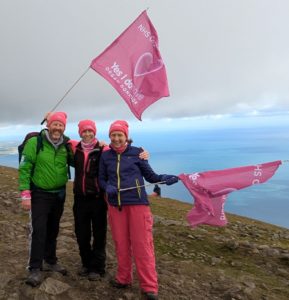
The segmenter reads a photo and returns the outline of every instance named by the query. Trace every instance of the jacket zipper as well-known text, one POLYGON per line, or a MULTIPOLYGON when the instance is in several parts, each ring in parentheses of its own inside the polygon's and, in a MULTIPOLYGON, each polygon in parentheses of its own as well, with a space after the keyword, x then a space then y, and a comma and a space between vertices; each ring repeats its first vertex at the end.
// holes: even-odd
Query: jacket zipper
MULTIPOLYGON (((87 153, 82 149, 80 149, 83 154, 84 160, 83 176, 82 187, 83 194, 86 195, 86 184, 85 186, 86 180, 86 174, 89 173, 91 166, 91 161, 90 157, 93 152, 97 152, 98 151, 97 149, 93 149, 93 150, 87 153), (87 154, 87 158, 86 156, 87 154)), ((95 182, 97 191, 99 192, 99 187, 96 178, 95 182)))
POLYGON ((118 153, 117 156, 117 181, 118 197, 117 201, 118 199, 118 207, 120 211, 121 209, 121 205, 120 190, 120 176, 119 172, 120 166, 120 155, 122 155, 118 153))
POLYGON ((86 172, 88 160, 88 156, 86 161, 85 153, 82 148, 81 151, 83 154, 84 163, 83 164, 83 170, 82 185, 82 189, 83 195, 87 194, 85 192, 85 188, 86 172))

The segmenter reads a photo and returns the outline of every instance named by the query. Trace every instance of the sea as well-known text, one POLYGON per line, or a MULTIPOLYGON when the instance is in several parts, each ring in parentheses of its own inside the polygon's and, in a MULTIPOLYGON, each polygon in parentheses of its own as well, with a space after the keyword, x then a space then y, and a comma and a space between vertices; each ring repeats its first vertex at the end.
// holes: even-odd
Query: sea
MULTIPOLYGON (((199 172, 237 167, 281 160, 282 163, 273 177, 263 184, 255 185, 229 194, 225 204, 225 212, 231 213, 255 219, 289 229, 289 128, 269 127, 271 128, 243 128, 221 129, 171 130, 167 132, 135 132, 133 137, 133 145, 140 146, 149 151, 150 155, 149 162, 156 173, 178 175, 184 173, 188 174, 199 172)), ((0 142, 0 165, 18 168, 17 141, 0 142)), ((171 186, 161 185, 161 196, 193 204, 194 200, 180 180, 177 184, 171 186)), ((146 187, 148 194, 152 193, 153 185, 146 187)))

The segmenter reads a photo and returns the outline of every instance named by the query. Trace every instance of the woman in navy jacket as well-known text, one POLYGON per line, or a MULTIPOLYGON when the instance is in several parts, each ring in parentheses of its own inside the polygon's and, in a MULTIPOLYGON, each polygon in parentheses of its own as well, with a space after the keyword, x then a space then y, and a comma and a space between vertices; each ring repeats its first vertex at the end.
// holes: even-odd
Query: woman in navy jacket
POLYGON ((109 132, 109 136, 111 140, 110 150, 103 152, 100 159, 99 174, 99 182, 101 187, 106 191, 108 198, 108 203, 109 221, 115 246, 118 263, 118 267, 116 277, 111 282, 114 287, 123 288, 130 286, 132 279, 132 256, 134 259, 140 286, 143 296, 147 299, 157 299, 158 289, 157 275, 155 265, 155 260, 152 231, 153 221, 146 192, 144 186, 144 179, 151 183, 164 182, 168 185, 178 182, 178 177, 173 175, 157 175, 150 166, 148 162, 139 158, 139 154, 143 149, 131 146, 128 142, 128 122, 119 120, 111 124, 109 132))

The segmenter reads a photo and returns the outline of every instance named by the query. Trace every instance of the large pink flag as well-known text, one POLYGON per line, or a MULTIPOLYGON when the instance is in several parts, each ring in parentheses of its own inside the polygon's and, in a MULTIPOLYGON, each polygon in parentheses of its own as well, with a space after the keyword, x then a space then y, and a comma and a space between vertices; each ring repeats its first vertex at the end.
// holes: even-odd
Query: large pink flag
POLYGON ((117 91, 126 102, 135 116, 140 120, 143 112, 147 107, 158 100, 163 97, 169 96, 169 92, 165 66, 161 57, 158 47, 158 38, 156 30, 148 17, 146 11, 143 11, 137 19, 109 46, 98 56, 92 62, 90 66, 93 69, 106 79, 117 91))
POLYGON ((192 227, 202 224, 217 226, 225 226, 227 222, 226 216, 224 210, 224 206, 227 195, 232 192, 255 184, 259 184, 264 182, 271 178, 281 163, 281 160, 267 163, 249 166, 200 173, 188 174, 181 174, 179 177, 187 188, 195 200, 194 206, 187 216, 188 221, 192 227))

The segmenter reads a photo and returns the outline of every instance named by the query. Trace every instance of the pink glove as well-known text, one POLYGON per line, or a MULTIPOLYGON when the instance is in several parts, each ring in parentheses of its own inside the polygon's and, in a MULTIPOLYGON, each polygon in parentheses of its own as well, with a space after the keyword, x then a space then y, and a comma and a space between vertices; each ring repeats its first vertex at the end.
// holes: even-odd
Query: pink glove
POLYGON ((31 200, 31 191, 29 190, 23 190, 25 191, 21 191, 20 196, 22 201, 25 200, 29 200, 27 199, 31 200))
POLYGON ((21 199, 21 204, 23 209, 26 210, 30 210, 31 208, 31 191, 29 190, 23 190, 25 191, 21 191, 20 195, 21 199))

